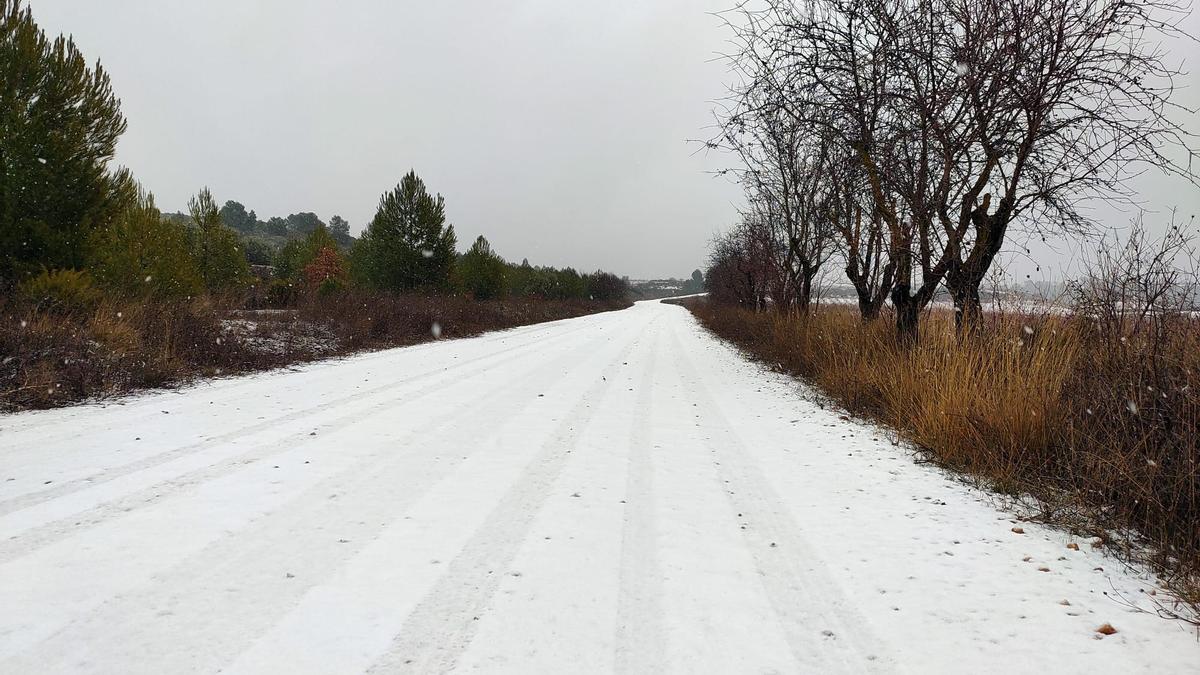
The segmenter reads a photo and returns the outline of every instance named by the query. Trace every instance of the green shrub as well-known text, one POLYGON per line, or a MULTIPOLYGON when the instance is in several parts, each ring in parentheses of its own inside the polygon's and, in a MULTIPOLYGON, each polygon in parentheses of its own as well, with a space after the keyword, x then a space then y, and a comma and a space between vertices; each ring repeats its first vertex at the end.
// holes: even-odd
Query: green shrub
POLYGON ((267 289, 266 297, 266 301, 269 306, 278 308, 287 307, 294 305, 299 295, 300 288, 298 284, 285 279, 276 279, 271 281, 267 289))
POLYGON ((89 269, 100 284, 110 291, 124 296, 176 299, 197 295, 204 289, 200 273, 191 255, 187 226, 162 218, 151 195, 139 191, 138 198, 110 223, 95 230, 92 236, 89 269))
POLYGON ((209 190, 205 187, 189 203, 189 211, 198 228, 189 231, 192 253, 205 287, 211 291, 227 291, 243 286, 251 281, 249 267, 236 233, 222 223, 216 203, 209 190))
POLYGON ((91 276, 86 271, 65 269, 63 270, 44 270, 38 275, 22 283, 20 287, 20 295, 42 309, 69 314, 90 312, 95 309, 102 297, 91 276))
POLYGON ((318 293, 323 296, 333 295, 345 290, 346 284, 342 278, 334 277, 329 277, 320 282, 318 289, 318 293))

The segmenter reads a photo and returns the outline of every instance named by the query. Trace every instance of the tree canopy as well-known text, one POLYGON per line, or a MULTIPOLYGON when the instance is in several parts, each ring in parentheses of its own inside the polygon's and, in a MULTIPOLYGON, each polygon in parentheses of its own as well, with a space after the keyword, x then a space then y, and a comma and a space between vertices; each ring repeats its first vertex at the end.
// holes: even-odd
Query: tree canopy
POLYGON ((90 69, 72 39, 61 36, 51 41, 36 25, 29 9, 16 0, 0 0, 0 126, 0 285, 25 277, 41 268, 80 268, 85 264, 90 231, 109 220, 135 197, 136 191, 127 171, 107 169, 118 139, 127 127, 107 74, 99 64, 90 69))
POLYGON ((375 216, 356 245, 352 256, 355 275, 364 282, 379 289, 400 291, 417 288, 443 288, 449 285, 455 255, 456 237, 453 227, 446 224, 444 198, 440 195, 431 195, 415 171, 410 171, 394 189, 382 195, 375 216))
POLYGON ((215 201, 208 188, 204 188, 189 201, 189 211, 198 228, 191 230, 193 254, 205 287, 211 291, 229 290, 245 283, 250 276, 247 260, 241 250, 236 234, 223 224, 215 201))

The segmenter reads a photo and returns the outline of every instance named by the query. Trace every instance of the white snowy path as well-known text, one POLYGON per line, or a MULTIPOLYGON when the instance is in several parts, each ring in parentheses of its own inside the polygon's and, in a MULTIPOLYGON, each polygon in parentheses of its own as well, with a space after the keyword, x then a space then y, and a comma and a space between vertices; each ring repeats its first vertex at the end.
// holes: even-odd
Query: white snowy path
POLYGON ((0 417, 0 672, 211 673, 560 672, 1198 672, 1200 645, 1181 625, 1129 610, 1111 598, 1115 590, 1136 600, 1149 586, 1083 542, 1080 551, 1068 550, 1068 535, 1024 524, 1025 534, 978 495, 912 460, 881 433, 810 404, 796 382, 765 373, 707 334, 679 307, 644 302, 628 310, 397 350, 136 397, 120 403, 0 417), (1106 622, 1120 631, 1101 640, 1094 631, 1106 622))

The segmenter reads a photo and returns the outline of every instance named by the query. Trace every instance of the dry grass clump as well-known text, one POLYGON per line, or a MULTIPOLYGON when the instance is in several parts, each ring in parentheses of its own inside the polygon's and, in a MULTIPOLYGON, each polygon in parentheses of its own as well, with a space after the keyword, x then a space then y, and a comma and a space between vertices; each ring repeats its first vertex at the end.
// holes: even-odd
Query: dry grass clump
POLYGON ((705 326, 772 366, 806 378, 847 409, 891 425, 940 464, 984 478, 997 489, 1038 499, 1044 519, 1078 529, 1102 533, 1107 541, 1127 543, 1125 553, 1152 556, 1176 591, 1195 604, 1200 567, 1200 323, 1185 313, 1155 315, 1152 328, 1114 336, 1106 323, 1084 316, 1013 314, 989 316, 976 336, 959 337, 948 312, 931 312, 922 319, 920 344, 912 348, 898 344, 886 319, 865 325, 851 308, 827 307, 807 317, 757 313, 729 306, 692 301, 688 306, 705 326))

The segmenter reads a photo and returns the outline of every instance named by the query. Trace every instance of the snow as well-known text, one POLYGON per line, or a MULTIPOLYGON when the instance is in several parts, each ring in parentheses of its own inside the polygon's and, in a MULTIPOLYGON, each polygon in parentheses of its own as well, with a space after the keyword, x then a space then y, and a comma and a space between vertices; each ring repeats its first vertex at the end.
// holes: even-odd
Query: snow
POLYGON ((1153 582, 1065 533, 1018 521, 987 498, 912 458, 884 432, 824 410, 795 381, 762 371, 704 332, 683 308, 648 301, 631 309, 219 381, 112 403, 0 417, 0 672, 550 672, 1050 672, 1189 672, 1200 662, 1200 644, 1184 626, 1127 608, 1118 594, 1148 609, 1153 582))
POLYGON ((253 318, 229 318, 221 320, 222 331, 244 347, 254 352, 279 355, 297 352, 325 355, 335 352, 338 346, 338 339, 328 327, 314 323, 296 320, 285 320, 290 317, 259 313, 253 318))

